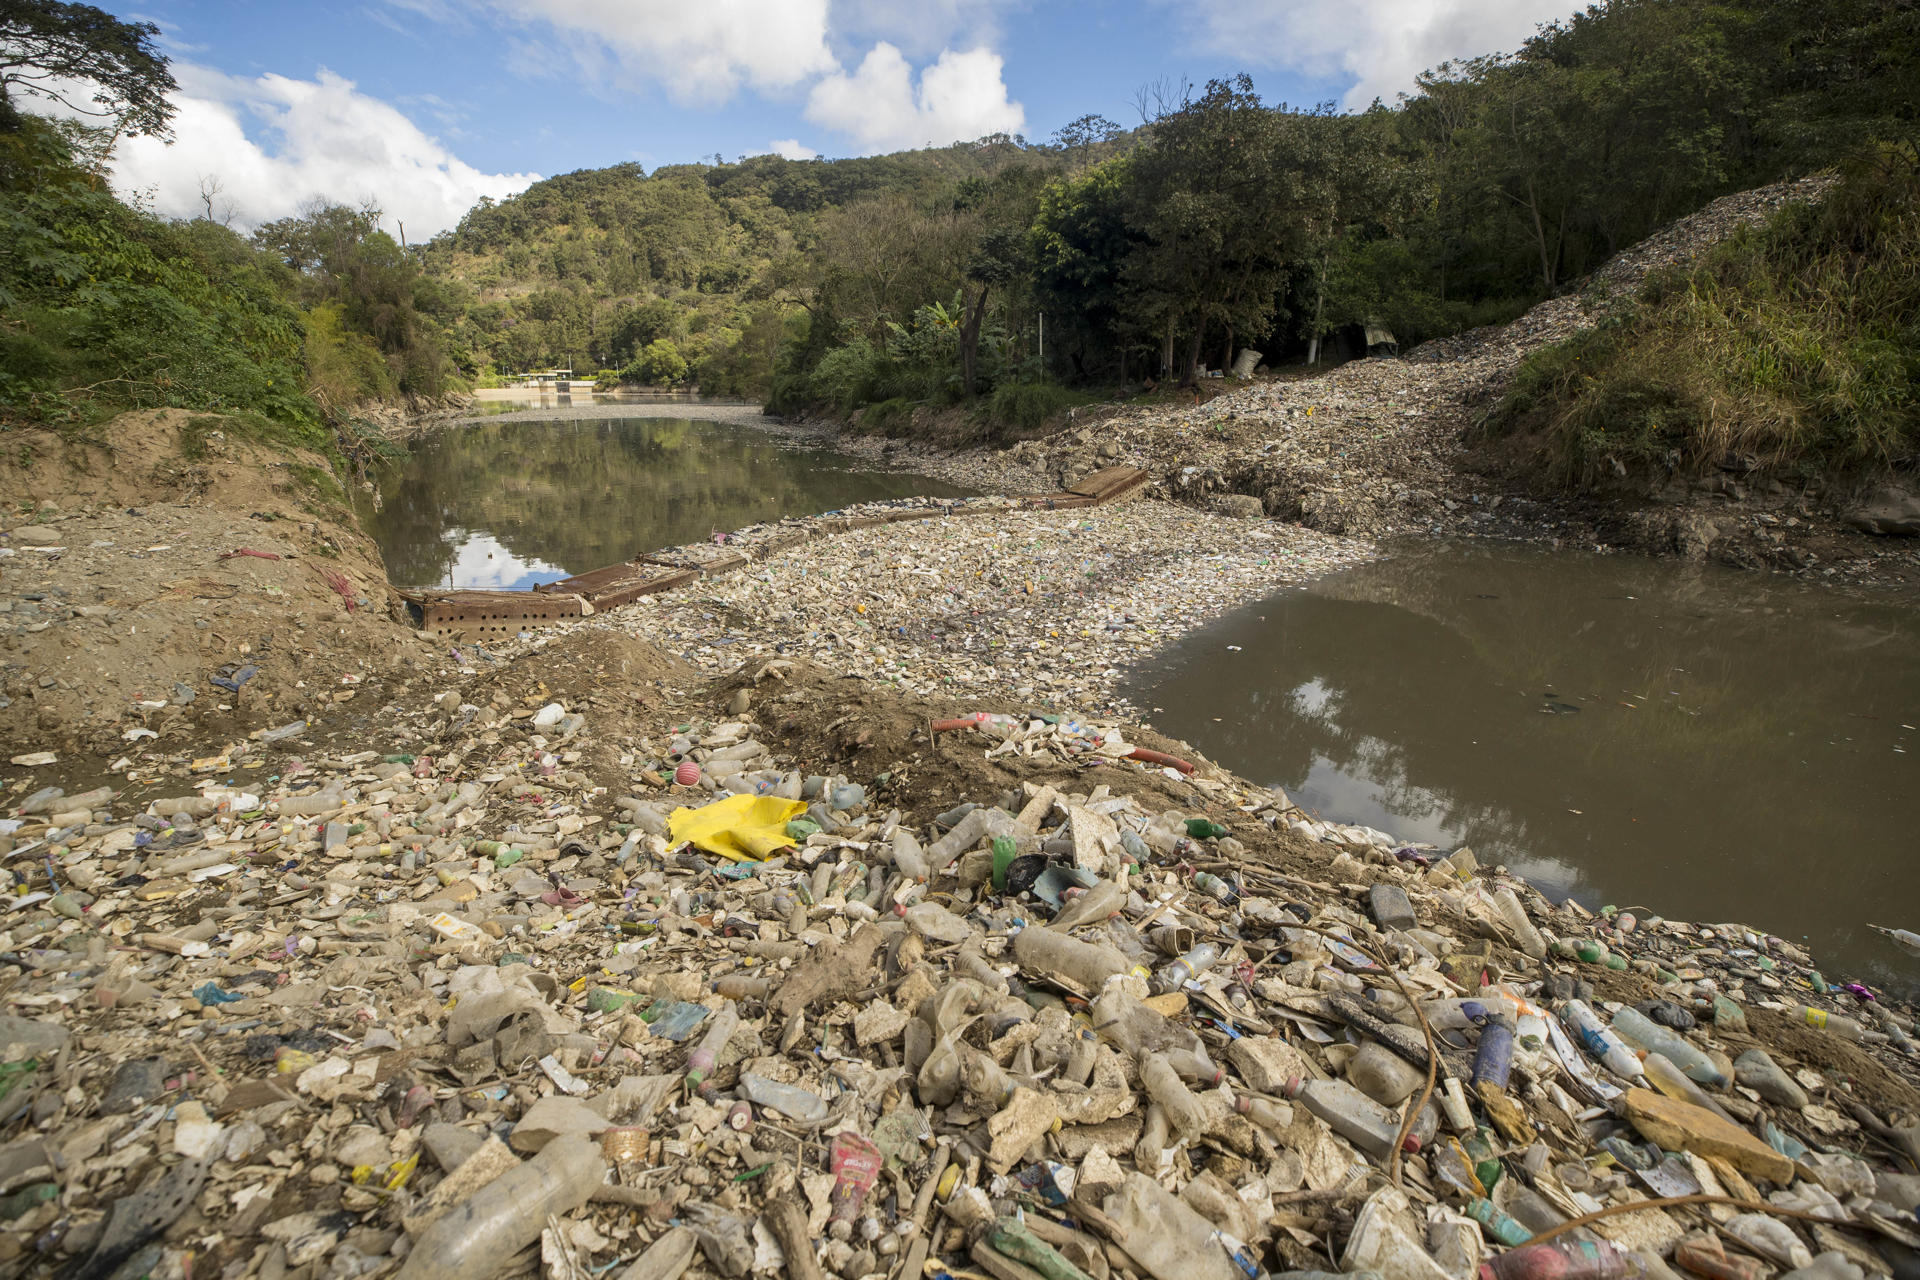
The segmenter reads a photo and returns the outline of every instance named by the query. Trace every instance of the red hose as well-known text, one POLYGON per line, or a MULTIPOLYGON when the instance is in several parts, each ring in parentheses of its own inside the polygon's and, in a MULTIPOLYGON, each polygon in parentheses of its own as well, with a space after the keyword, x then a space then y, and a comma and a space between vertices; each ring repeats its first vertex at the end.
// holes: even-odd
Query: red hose
POLYGON ((980 722, 977 714, 958 718, 932 722, 930 727, 932 732, 954 731, 975 728, 980 722))
POLYGON ((1172 767, 1184 774, 1191 774, 1195 772, 1195 766, 1189 762, 1169 754, 1145 748, 1136 748, 1128 755, 1130 759, 1172 767))

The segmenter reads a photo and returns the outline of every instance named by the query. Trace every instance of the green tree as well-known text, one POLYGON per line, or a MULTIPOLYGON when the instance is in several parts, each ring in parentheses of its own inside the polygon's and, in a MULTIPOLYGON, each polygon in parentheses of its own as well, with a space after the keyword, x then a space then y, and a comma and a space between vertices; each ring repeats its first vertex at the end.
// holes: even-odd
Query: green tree
POLYGON ((177 88, 166 58, 153 44, 160 28, 149 22, 122 22, 95 6, 53 0, 0 0, 0 129, 14 130, 20 127, 20 98, 49 101, 94 120, 107 123, 114 134, 170 138, 174 107, 166 95, 177 88))
POLYGON ((688 364, 676 345, 668 339, 660 338, 649 343, 622 373, 624 380, 655 386, 668 387, 684 381, 688 373, 688 364))

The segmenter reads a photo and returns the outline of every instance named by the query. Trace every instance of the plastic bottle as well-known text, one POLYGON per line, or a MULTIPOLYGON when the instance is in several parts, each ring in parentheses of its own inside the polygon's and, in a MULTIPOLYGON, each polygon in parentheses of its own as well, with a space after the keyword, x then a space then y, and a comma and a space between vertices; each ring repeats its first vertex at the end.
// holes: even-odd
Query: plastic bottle
POLYGON ((1425 1084, 1425 1073, 1414 1068, 1382 1045, 1370 1041, 1363 1045, 1348 1063, 1345 1072, 1347 1081, 1370 1098, 1386 1107, 1397 1107, 1425 1084))
POLYGON ((1861 1024, 1849 1018, 1805 1005, 1796 1007, 1789 1016, 1793 1020, 1851 1041, 1860 1041, 1864 1029, 1861 1024))
POLYGON ((1512 1247, 1524 1245, 1532 1238, 1533 1233, 1522 1224, 1498 1208, 1489 1200, 1479 1197, 1471 1200, 1465 1205, 1465 1213, 1479 1223, 1491 1239, 1500 1244, 1512 1247))
POLYGON ((1203 872, 1195 875, 1192 882, 1195 889, 1210 896, 1223 903, 1231 901, 1235 895, 1235 891, 1231 883, 1213 874, 1203 872))
POLYGON ((1292 1108, 1283 1104, 1275 1104, 1260 1098, 1240 1097, 1235 1100, 1236 1110, 1264 1128, 1277 1131, 1290 1127, 1293 1122, 1292 1108))
POLYGON ((1644 1071, 1637 1057, 1583 1001, 1569 1000, 1560 1005, 1559 1012, 1574 1037, 1588 1053, 1611 1071, 1625 1079, 1639 1080, 1644 1078, 1644 1071))
POLYGON ((718 1056, 738 1028, 740 1019, 737 1008, 731 999, 713 1018, 707 1031, 689 1057, 686 1083, 689 1088, 697 1088, 713 1068, 718 1056))
MULTIPOLYGON (((1392 1113, 1345 1081, 1335 1080, 1303 1081, 1296 1077, 1289 1082, 1286 1096, 1297 1101, 1360 1149, 1378 1159, 1385 1159, 1391 1152, 1398 1137, 1401 1121, 1392 1113)), ((1414 1146, 1410 1135, 1409 1146, 1414 1146)))
POLYGON ((1202 1052, 1178 1048, 1164 1050, 1163 1055, 1167 1061, 1184 1080, 1195 1081, 1209 1086, 1219 1084, 1224 1077, 1224 1072, 1219 1068, 1202 1052))
POLYGON ((1533 959, 1543 959, 1547 953, 1546 942, 1533 924, 1515 892, 1510 888, 1502 888, 1492 895, 1496 912, 1501 921, 1514 935, 1523 952, 1533 959))
POLYGON ((1170 1142, 1170 1124, 1164 1109, 1153 1103, 1149 1103, 1143 1123, 1142 1134, 1135 1144, 1134 1152, 1135 1164, 1144 1169, 1158 1169, 1170 1142))
POLYGON ((1209 1075, 1215 1070, 1204 1044, 1192 1030, 1167 1018, 1123 990, 1112 988, 1105 991, 1092 1007, 1093 1027, 1099 1036, 1130 1057, 1137 1059, 1148 1053, 1164 1053, 1177 1050, 1191 1055, 1209 1075))
POLYGON ((738 1086, 746 1100, 757 1106, 771 1109, 792 1119, 803 1121, 817 1121, 825 1118, 828 1113, 827 1104, 819 1095, 798 1086, 782 1083, 751 1073, 742 1073, 738 1086))
POLYGON ((1066 934, 1029 926, 1013 936, 1012 949, 1016 960, 1022 967, 1052 976, 1062 977, 1084 990, 1098 993, 1111 978, 1131 972, 1135 967, 1123 953, 1111 946, 1086 942, 1066 934))
POLYGON ((416 1242, 395 1280, 470 1280, 475 1275, 491 1275, 502 1261, 538 1239, 552 1216, 564 1216, 586 1202, 608 1171, 597 1143, 570 1133, 550 1141, 532 1160, 503 1173, 442 1216, 416 1242))
POLYGON ((1674 1099, 1707 1109, 1734 1123, 1724 1109, 1662 1053, 1649 1053, 1642 1063, 1647 1081, 1660 1092, 1674 1099))
POLYGON ((1660 1025, 1632 1007, 1624 1007, 1614 1016, 1613 1029, 1630 1045, 1662 1055, 1697 1083, 1715 1088, 1725 1089, 1731 1082, 1709 1058, 1678 1032, 1660 1025))
POLYGON ((922 901, 909 906, 895 906, 895 913, 904 919, 913 930, 930 941, 949 944, 964 942, 973 935, 973 930, 966 922, 936 903, 922 901))
POLYGON ((1461 1030, 1484 1025, 1492 1017, 1503 1011, 1511 1017, 1518 1017, 1521 1004, 1511 998, 1494 992, 1489 992, 1477 997, 1435 999, 1421 1004, 1421 1011, 1435 1030, 1461 1030))
POLYGON ((1073 1043, 1061 1073, 1061 1079, 1076 1085, 1085 1085, 1090 1077, 1097 1058, 1099 1043, 1097 1035, 1091 1030, 1083 1029, 1073 1043))
POLYGON ((1486 1084, 1499 1089, 1505 1089, 1510 1077, 1515 1040, 1515 1031, 1509 1016, 1503 1012, 1490 1019, 1481 1031, 1471 1076, 1473 1084, 1486 1084))
POLYGON ((1631 1280, 1645 1275, 1645 1264, 1632 1254, 1605 1242, 1563 1238, 1546 1244, 1526 1245, 1499 1255, 1480 1267, 1480 1280, 1631 1280))
POLYGON ((1160 970, 1155 979, 1156 989, 1161 992, 1170 992, 1178 990, 1198 974, 1212 967, 1220 957, 1219 948, 1212 943, 1202 943, 1192 948, 1179 958, 1160 970))
POLYGON ((1146 1054, 1138 1060, 1140 1078, 1149 1096, 1162 1107, 1177 1134, 1188 1140, 1197 1139, 1206 1128, 1206 1112, 1199 1100, 1186 1086, 1170 1063, 1161 1054, 1146 1054))
POLYGON ((1768 1102, 1795 1110, 1803 1109, 1809 1102, 1808 1096, 1798 1083, 1762 1049, 1752 1049, 1741 1054, 1734 1062, 1736 1077, 1740 1084, 1757 1092, 1768 1102))

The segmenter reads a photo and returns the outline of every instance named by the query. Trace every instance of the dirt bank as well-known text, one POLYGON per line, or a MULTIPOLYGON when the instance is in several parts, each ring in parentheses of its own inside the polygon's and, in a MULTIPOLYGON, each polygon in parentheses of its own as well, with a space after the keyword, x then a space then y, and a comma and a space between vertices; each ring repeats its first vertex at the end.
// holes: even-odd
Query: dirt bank
POLYGON ((39 431, 9 431, 0 484, 11 497, 0 554, 0 732, 14 755, 82 747, 104 756, 142 746, 212 741, 340 708, 358 699, 379 700, 423 670, 442 666, 436 649, 404 626, 377 550, 358 530, 325 458, 245 434, 245 424, 177 410, 125 414, 75 440, 39 431))

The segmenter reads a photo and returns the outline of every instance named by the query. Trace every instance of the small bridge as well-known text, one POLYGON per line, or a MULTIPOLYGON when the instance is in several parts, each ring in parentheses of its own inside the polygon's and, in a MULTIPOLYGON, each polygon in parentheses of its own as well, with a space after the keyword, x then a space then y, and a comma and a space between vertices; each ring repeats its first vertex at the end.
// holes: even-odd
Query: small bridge
MULTIPOLYGON (((1005 506, 954 507, 931 506, 818 516, 792 527, 777 528, 745 549, 692 547, 645 555, 525 590, 401 590, 420 629, 442 637, 471 640, 502 639, 530 630, 586 616, 746 567, 759 560, 821 538, 887 524, 921 520, 961 518, 1007 511, 1005 506)), ((1016 498, 1025 510, 1057 510, 1108 505, 1138 494, 1148 483, 1149 473, 1136 467, 1113 467, 1094 472, 1059 493, 1016 498)))

